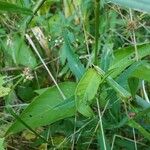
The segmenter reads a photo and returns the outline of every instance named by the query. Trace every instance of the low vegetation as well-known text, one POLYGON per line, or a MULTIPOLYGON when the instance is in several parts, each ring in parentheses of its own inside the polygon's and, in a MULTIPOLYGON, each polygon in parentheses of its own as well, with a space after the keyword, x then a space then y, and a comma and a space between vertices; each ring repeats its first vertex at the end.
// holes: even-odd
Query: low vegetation
POLYGON ((150 26, 149 22, 150 4, 149 0, 70 0, 7 0, 5 1, 0 1, 0 103, 0 149, 17 150, 45 150, 54 149, 101 150, 149 150, 150 142, 150 102, 149 98, 150 84, 150 65, 149 61, 150 47, 150 26))

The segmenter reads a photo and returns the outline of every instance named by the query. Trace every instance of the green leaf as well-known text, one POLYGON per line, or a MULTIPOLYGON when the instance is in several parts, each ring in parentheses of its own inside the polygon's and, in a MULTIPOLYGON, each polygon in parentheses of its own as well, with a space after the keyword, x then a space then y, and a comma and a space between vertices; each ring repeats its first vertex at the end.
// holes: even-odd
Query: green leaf
POLYGON ((147 131, 139 124, 133 120, 129 120, 128 125, 133 128, 137 129, 143 136, 149 140, 150 140, 150 133, 147 131))
POLYGON ((83 65, 74 53, 70 45, 70 44, 67 32, 65 29, 63 33, 64 43, 65 41, 64 46, 65 53, 68 63, 69 67, 73 73, 77 78, 77 79, 81 79, 81 78, 83 75, 85 71, 85 69, 83 65))
MULTIPOLYGON (((116 72, 115 70, 114 73, 110 76, 115 77, 120 74, 123 70, 135 62, 136 62, 135 55, 134 47, 126 47, 128 48, 123 48, 116 51, 114 55, 115 57, 115 58, 112 63, 112 66, 109 68, 112 69, 117 68, 116 72)), ((136 48, 138 48, 138 53, 139 59, 141 59, 150 54, 150 44, 142 44, 144 45, 140 45, 136 48)))
POLYGON ((113 44, 105 44, 102 51, 101 62, 101 68, 105 71, 107 71, 111 63, 112 59, 113 48, 113 44))
POLYGON ((0 97, 4 97, 4 96, 8 95, 11 89, 9 88, 4 87, 0 87, 0 97))
POLYGON ((4 84, 4 80, 5 76, 1 76, 0 74, 0 87, 4 84))
POLYGON ((126 7, 134 9, 142 12, 146 12, 150 13, 150 1, 148 0, 109 0, 112 2, 116 4, 118 4, 124 7, 126 7))
MULTIPOLYGON (((61 89, 65 95, 67 99, 65 100, 62 99, 62 97, 55 86, 53 87, 48 88, 47 90, 40 95, 36 97, 30 105, 24 110, 20 116, 19 116, 21 120, 23 120, 26 124, 32 128, 34 128, 50 124, 59 120, 75 115, 75 109, 74 92, 76 87, 76 83, 72 82, 66 82, 59 84, 59 85, 61 89)), ((25 129, 26 128, 22 123, 17 120, 16 120, 8 130, 6 134, 10 134, 19 132, 25 129)))
POLYGON ((143 61, 138 60, 140 61, 138 61, 134 63, 130 66, 124 71, 121 73, 117 79, 117 82, 123 87, 127 89, 128 85, 128 80, 127 82, 128 78, 133 77, 133 73, 138 70, 142 65, 143 67, 143 64, 146 64, 146 61, 141 60, 143 61))
POLYGON ((25 43, 24 38, 25 37, 21 37, 18 35, 16 35, 14 36, 9 39, 6 40, 8 41, 4 41, 4 44, 2 43, 3 41, 0 42, 3 44, 5 54, 9 57, 12 57, 9 59, 12 59, 15 64, 18 65, 23 65, 28 67, 33 68, 37 65, 36 59, 29 46, 25 43))
MULTIPOLYGON (((111 87, 123 98, 127 99, 131 96, 129 92, 127 91, 114 80, 113 79, 111 76, 108 76, 106 79, 106 80, 111 87)), ((97 66, 95 66, 95 69, 98 71, 99 75, 99 76, 104 77, 105 77, 106 73, 100 68, 97 66)))
POLYGON ((3 143, 4 145, 4 138, 0 138, 0 148, 1 150, 5 150, 4 147, 3 143))
POLYGON ((75 98, 77 110, 83 115, 87 117, 91 117, 93 115, 93 111, 91 109, 89 105, 90 105, 96 94, 99 86, 101 82, 101 77, 100 77, 95 69, 90 68, 84 75, 80 81, 79 82, 76 89, 75 94, 75 98))
POLYGON ((133 77, 137 77, 137 78, 145 80, 149 82, 150 82, 150 63, 145 63, 143 64, 136 69, 132 74, 133 77))
POLYGON ((134 99, 136 94, 136 93, 138 89, 139 83, 139 79, 134 77, 132 77, 128 79, 128 83, 131 94, 134 99))
POLYGON ((4 97, 4 96, 8 95, 11 89, 7 87, 5 87, 3 86, 4 82, 4 78, 6 78, 4 76, 0 76, 0 97, 4 97))
MULTIPOLYGON (((120 85, 114 80, 112 80, 114 79, 110 76, 106 78, 107 83, 120 95, 120 97, 124 99, 124 100, 128 100, 131 96, 131 93, 129 92, 120 85)), ((144 100, 144 99, 137 95, 136 94, 135 99, 136 103, 140 106, 144 108, 149 108, 150 106, 150 104, 144 100)), ((100 68, 96 66, 95 67, 95 68, 98 72, 101 77, 104 77, 105 76, 105 72, 100 68)))
POLYGON ((14 4, 2 1, 0 1, 0 11, 7 11, 12 13, 13 12, 20 13, 28 15, 32 15, 33 14, 31 10, 27 8, 21 7, 14 4))
POLYGON ((48 88, 43 88, 41 89, 35 90, 35 94, 36 93, 39 95, 43 94, 47 89, 48 91, 48 88))

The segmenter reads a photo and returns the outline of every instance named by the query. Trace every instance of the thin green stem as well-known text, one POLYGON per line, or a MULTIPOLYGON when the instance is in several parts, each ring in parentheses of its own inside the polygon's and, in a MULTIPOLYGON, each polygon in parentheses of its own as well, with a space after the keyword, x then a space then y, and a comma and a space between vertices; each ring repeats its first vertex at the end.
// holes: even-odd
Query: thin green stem
POLYGON ((100 17, 99 13, 100 9, 100 0, 95 0, 95 42, 94 57, 94 64, 97 65, 98 59, 98 53, 99 39, 99 31, 100 19, 99 15, 100 17))

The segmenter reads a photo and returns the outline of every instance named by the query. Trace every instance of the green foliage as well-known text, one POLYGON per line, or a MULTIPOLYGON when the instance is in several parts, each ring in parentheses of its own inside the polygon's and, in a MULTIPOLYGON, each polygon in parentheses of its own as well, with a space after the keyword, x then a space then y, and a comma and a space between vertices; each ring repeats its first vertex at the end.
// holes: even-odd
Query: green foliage
POLYGON ((134 77, 128 79, 128 83, 132 97, 135 98, 135 96, 139 86, 139 79, 134 77))
POLYGON ((132 76, 135 77, 139 78, 140 79, 146 80, 146 81, 150 82, 149 73, 150 75, 150 64, 148 63, 144 63, 146 64, 143 64, 140 66, 134 71, 133 72, 132 76))
MULTIPOLYGON (((75 114, 75 109, 74 98, 73 94, 75 90, 76 84, 72 82, 67 82, 59 85, 63 92, 64 92, 67 99, 65 100, 63 100, 61 96, 56 87, 51 87, 49 88, 44 92, 40 95, 36 97, 33 101, 22 113, 20 117, 21 121, 22 120, 28 125, 32 128, 43 126, 57 121, 64 118, 72 116, 75 114)), ((17 132, 21 131, 26 128, 22 123, 17 120, 9 129, 7 132, 7 134, 17 133, 17 132)))
POLYGON ((0 1, 0 10, 3 11, 11 12, 12 13, 13 12, 20 13, 28 15, 32 15, 32 11, 30 9, 18 6, 14 4, 2 1, 0 1))
POLYGON ((8 95, 11 89, 7 87, 5 87, 3 86, 4 82, 4 78, 6 77, 0 76, 0 97, 4 97, 4 96, 8 95))
POLYGON ((14 62, 13 63, 16 65, 23 65, 27 67, 34 68, 37 64, 35 56, 34 57, 33 53, 28 45, 25 43, 24 38, 25 37, 20 37, 17 35, 16 35, 12 37, 7 37, 9 38, 3 41, 1 41, 1 44, 3 44, 4 50, 5 55, 8 57, 8 63, 14 62), (8 50, 9 48, 9 52, 8 50), (3 42, 5 43, 2 43, 3 42), (11 60, 13 61, 10 61, 11 60))
POLYGON ((4 142, 4 138, 0 138, 0 149, 3 150, 4 150, 4 144, 3 146, 4 142))
POLYGON ((0 20, 0 120, 0 134, 5 136, 0 139, 0 149, 5 144, 7 149, 58 149, 95 149, 113 150, 124 149, 141 149, 148 150, 150 143, 150 102, 149 97, 150 83, 150 65, 149 61, 150 49, 149 36, 150 38, 149 23, 150 16, 146 12, 150 12, 150 4, 149 0, 85 0, 87 1, 79 0, 23 0, 19 1, 15 0, 8 0, 6 1, 0 1, 0 9, 1 13, 0 20))
POLYGON ((139 130, 139 131, 143 136, 149 140, 150 140, 150 133, 145 130, 142 126, 133 120, 130 120, 128 123, 129 127, 130 125, 131 127, 136 129, 139 130))
POLYGON ((150 13, 150 1, 148 0, 140 0, 142 1, 138 0, 125 0, 127 1, 123 0, 109 0, 112 2, 120 5, 124 7, 125 5, 128 9, 128 7, 142 12, 146 12, 150 13))
POLYGON ((100 77, 95 69, 89 69, 84 75, 80 81, 79 82, 76 89, 75 94, 75 98, 77 110, 83 115, 87 117, 91 117, 93 115, 93 111, 91 109, 89 105, 93 102, 92 101, 96 94, 99 86, 101 82, 101 77, 100 77))
MULTIPOLYGON (((136 62, 135 54, 134 49, 134 47, 126 47, 128 48, 123 49, 125 48, 117 50, 114 55, 115 55, 115 57, 112 63, 112 66, 110 67, 111 69, 116 68, 118 69, 111 75, 114 77, 115 77, 122 72, 122 71, 135 62, 136 62)), ((144 45, 139 45, 138 48, 138 54, 140 58, 141 59, 149 55, 150 53, 150 44, 142 44, 144 45)))
POLYGON ((80 61, 73 52, 73 50, 71 48, 67 32, 67 30, 65 30, 63 31, 64 43, 65 41, 64 45, 64 49, 63 49, 65 52, 64 51, 65 55, 66 59, 67 57, 68 64, 70 69, 77 78, 78 79, 80 79, 81 78, 83 74, 85 69, 84 68, 84 67, 81 63, 80 61))

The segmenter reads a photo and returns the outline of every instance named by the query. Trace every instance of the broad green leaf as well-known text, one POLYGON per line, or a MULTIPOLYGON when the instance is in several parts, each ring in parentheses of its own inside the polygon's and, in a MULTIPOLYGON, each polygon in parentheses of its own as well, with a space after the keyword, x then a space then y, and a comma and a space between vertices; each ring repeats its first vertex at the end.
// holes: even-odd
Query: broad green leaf
MULTIPOLYGON (((132 58, 132 60, 135 56, 135 48, 133 46, 129 46, 129 47, 122 48, 115 51, 114 54, 115 59, 114 59, 112 63, 113 65, 116 64, 124 58, 126 58, 128 55, 130 60, 130 57, 133 57, 132 58), (132 55, 132 56, 131 56, 129 55, 133 54, 132 55)), ((146 43, 146 44, 137 45, 138 53, 139 57, 142 58, 146 56, 150 53, 150 49, 149 51, 150 47, 150 43, 146 43)))
POLYGON ((132 77, 128 79, 128 83, 131 94, 134 99, 139 86, 139 79, 134 77, 132 77))
MULTIPOLYGON (((59 120, 69 117, 73 116, 75 113, 75 109, 74 92, 76 87, 76 83, 72 82, 66 82, 64 83, 58 84, 65 95, 67 99, 65 100, 62 99, 62 97, 55 86, 53 87, 48 88, 47 90, 40 95, 36 97, 30 105, 24 110, 20 116, 19 116, 21 120, 23 120, 26 124, 32 128, 34 128, 50 124, 59 120)), ((25 129, 25 126, 17 120, 16 120, 8 130, 6 134, 9 134, 16 133, 25 129)))
POLYGON ((14 4, 2 1, 0 1, 0 11, 7 11, 11 13, 13 12, 20 13, 24 14, 31 15, 33 14, 31 10, 27 8, 21 7, 14 4))
POLYGON ((67 59, 68 63, 70 69, 77 78, 77 79, 81 79, 81 78, 85 71, 85 69, 83 65, 74 53, 71 47, 68 36, 67 31, 68 30, 64 30, 63 34, 64 42, 65 42, 64 45, 65 54, 67 59))
POLYGON ((133 77, 137 77, 137 78, 145 80, 149 82, 150 82, 150 64, 148 63, 144 63, 146 64, 143 64, 140 66, 134 71, 133 71, 132 75, 133 77))
POLYGON ((101 77, 100 77, 95 69, 90 68, 84 75, 80 81, 79 82, 76 89, 75 94, 75 98, 77 110, 83 115, 87 117, 91 117, 93 114, 91 109, 89 105, 90 105, 96 94, 99 86, 101 82, 101 77))
POLYGON ((137 129, 143 136, 149 140, 150 140, 150 133, 147 131, 139 124, 133 120, 129 120, 128 125, 133 128, 137 129))
POLYGON ((4 142, 4 138, 0 138, 0 150, 5 150, 4 148, 4 144, 3 146, 4 142))
MULTIPOLYGON (((116 51, 114 55, 115 57, 115 58, 112 63, 112 66, 109 68, 112 69, 117 68, 116 72, 115 70, 114 73, 110 76, 115 77, 120 74, 123 70, 135 62, 136 62, 135 55, 134 47, 128 47, 126 48, 120 49, 116 51)), ((150 53, 150 44, 142 44, 144 45, 139 45, 138 48, 138 53, 139 59, 143 59, 142 58, 149 55, 150 53)))
POLYGON ((110 1, 116 4, 118 4, 124 7, 131 8, 142 12, 146 12, 150 13, 150 1, 148 0, 108 0, 106 1, 110 1))
POLYGON ((9 57, 12 57, 9 59, 12 59, 15 64, 18 65, 22 65, 33 68, 37 65, 36 59, 29 46, 25 43, 24 38, 17 35, 14 36, 9 38, 8 37, 7 41, 5 41, 3 45, 5 54, 9 57))

